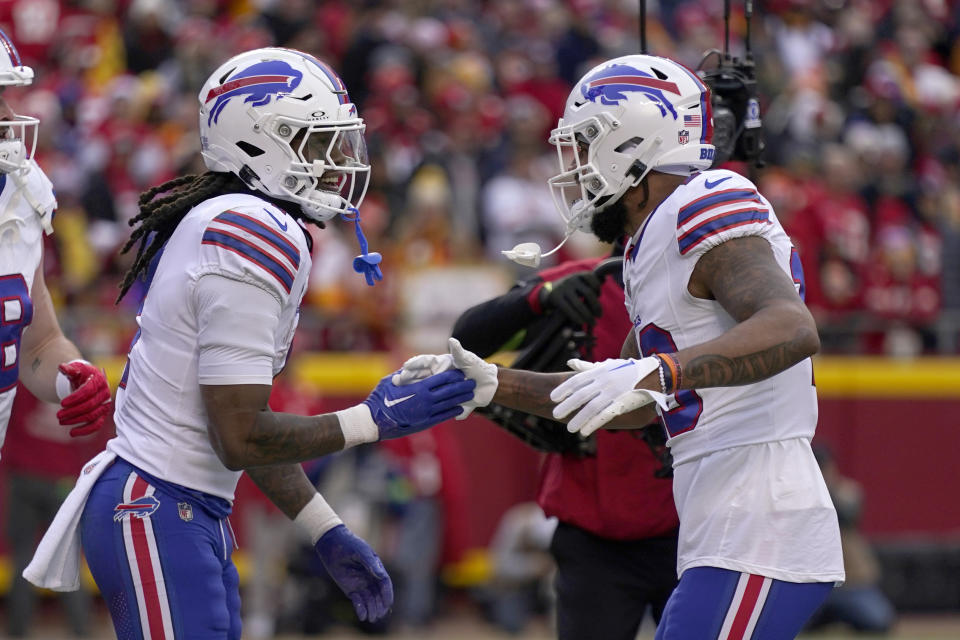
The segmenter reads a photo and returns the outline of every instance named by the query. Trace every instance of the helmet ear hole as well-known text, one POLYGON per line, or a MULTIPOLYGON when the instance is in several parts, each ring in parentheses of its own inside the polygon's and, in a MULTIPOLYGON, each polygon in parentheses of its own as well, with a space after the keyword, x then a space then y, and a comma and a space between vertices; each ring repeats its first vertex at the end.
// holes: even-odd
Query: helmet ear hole
POLYGON ((239 148, 251 158, 259 156, 265 154, 264 150, 248 142, 244 141, 238 141, 235 145, 239 148))
POLYGON ((626 153, 635 149, 639 147, 643 143, 644 138, 636 136, 625 141, 615 148, 615 151, 619 153, 626 153))

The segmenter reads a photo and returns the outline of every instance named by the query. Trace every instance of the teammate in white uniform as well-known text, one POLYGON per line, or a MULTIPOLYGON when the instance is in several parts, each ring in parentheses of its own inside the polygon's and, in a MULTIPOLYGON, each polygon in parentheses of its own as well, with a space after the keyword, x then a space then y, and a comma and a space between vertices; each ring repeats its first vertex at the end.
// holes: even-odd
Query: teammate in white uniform
MULTIPOLYGON (((624 253, 626 304, 635 328, 625 342, 622 357, 595 364, 569 361, 578 374, 542 374, 495 368, 451 343, 451 356, 421 356, 405 363, 404 380, 453 365, 478 382, 477 395, 514 408, 568 421, 568 429, 588 434, 601 427, 639 427, 659 413, 674 459, 674 494, 680 520, 678 559, 679 584, 668 602, 656 634, 657 640, 750 638, 772 640, 794 637, 836 583, 844 579, 837 518, 810 447, 818 416, 810 357, 820 347, 815 324, 802 301, 803 279, 797 256, 768 202, 750 181, 730 171, 708 170, 714 157, 709 90, 693 72, 668 59, 636 54, 611 60, 587 72, 570 94, 563 118, 550 137, 559 150, 561 173, 549 181, 568 229, 587 228, 610 242, 625 232, 633 236, 624 253)), ((519 246, 514 252, 534 261, 540 248, 519 246)))
MULTIPOLYGON (((378 557, 366 543, 349 532, 306 477, 299 462, 365 442, 404 436, 458 415, 472 398, 474 383, 455 370, 400 390, 386 377, 362 404, 335 413, 312 416, 271 413, 267 405, 273 377, 284 368, 311 268, 310 241, 304 222, 320 224, 339 215, 355 223, 362 251, 353 264, 371 285, 380 278, 379 255, 367 252, 357 213, 369 176, 362 122, 338 75, 316 58, 293 50, 272 48, 243 52, 212 73, 200 93, 200 141, 208 173, 175 179, 143 194, 128 248, 137 247, 135 259, 121 286, 121 298, 141 277, 143 300, 115 412, 117 437, 108 443, 108 451, 84 469, 100 474, 94 483, 81 481, 64 507, 48 534, 67 544, 78 528, 86 558, 121 639, 164 638, 240 639, 238 574, 230 558, 234 544, 227 519, 239 476, 244 469, 272 501, 310 534, 326 570, 352 601, 360 619, 373 621, 385 616, 393 601, 392 585, 378 557)), ((70 588, 76 581, 65 580, 46 537, 28 573, 39 584, 70 588)))
POLYGON ((29 86, 33 79, 33 69, 22 64, 16 49, 4 32, 0 29, 0 446, 4 440, 18 380, 41 400, 63 404, 58 416, 62 425, 72 425, 71 436, 86 435, 100 428, 109 412, 110 392, 103 372, 82 360, 76 347, 62 335, 44 279, 42 262, 43 235, 53 233, 52 220, 57 205, 50 182, 33 158, 37 136, 38 119, 15 115, 2 94, 8 86, 29 86))

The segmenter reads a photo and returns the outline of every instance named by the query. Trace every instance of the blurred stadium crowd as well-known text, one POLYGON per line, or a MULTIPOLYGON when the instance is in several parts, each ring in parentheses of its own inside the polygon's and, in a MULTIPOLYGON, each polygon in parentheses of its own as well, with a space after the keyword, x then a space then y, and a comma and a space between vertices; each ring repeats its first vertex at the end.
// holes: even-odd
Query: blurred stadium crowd
MULTIPOLYGON (((502 259, 499 251, 528 240, 552 247, 564 232, 545 181, 558 170, 555 151, 546 143, 574 81, 596 62, 640 50, 637 0, 0 0, 0 25, 38 75, 33 87, 5 92, 16 112, 40 117, 37 159, 52 180, 60 205, 45 261, 48 285, 63 310, 60 323, 89 357, 123 355, 134 330, 135 294, 115 309, 116 285, 130 260, 120 253, 140 191, 182 173, 202 173, 196 129, 199 87, 214 68, 238 51, 273 45, 304 49, 339 70, 365 121, 373 171, 370 189, 360 210, 371 249, 384 253, 384 280, 372 289, 350 267, 357 248, 351 225, 333 222, 315 235, 314 268, 296 347, 303 350, 400 352, 442 349, 454 318, 470 305, 503 292, 524 270, 502 259)), ((898 355, 960 352, 960 3, 953 0, 760 0, 751 27, 766 138, 765 168, 735 167, 756 181, 801 251, 809 305, 819 323, 825 352, 898 355)), ((432 611, 434 564, 465 526, 462 467, 451 435, 440 427, 385 451, 338 458, 313 471, 332 485, 358 486, 361 500, 344 493, 344 504, 372 504, 369 532, 387 529, 378 518, 399 520, 391 559, 408 595, 402 614, 410 624, 424 623, 432 611)), ((648 0, 648 49, 697 68, 708 51, 724 43, 723 0, 648 0)), ((269 509, 249 509, 253 562, 266 565, 287 551, 289 530, 269 509)), ((12 445, 4 450, 4 467, 36 472, 38 444, 12 445), (21 467, 8 451, 25 453, 21 467)), ((269 609, 277 585, 268 580, 249 586, 252 616, 269 609)), ((582 235, 553 257, 558 260, 610 251, 582 235)), ((732 0, 731 52, 740 55, 746 30, 741 0, 732 0)), ((286 407, 315 400, 283 388, 275 400, 286 407)), ((38 456, 79 465, 89 451, 38 456)), ((68 470, 48 469, 48 476, 71 476, 68 470)))
MULTIPOLYGON (((310 330, 300 348, 342 350, 422 349, 402 337, 403 324, 429 324, 430 309, 415 311, 418 274, 493 263, 501 278, 488 287, 492 296, 516 275, 498 253, 520 241, 536 240, 548 246, 562 231, 544 180, 557 171, 554 151, 545 142, 575 78, 604 58, 640 51, 636 0, 399 0, 352 2, 344 0, 11 0, 0 2, 0 26, 9 33, 39 78, 31 89, 9 96, 16 111, 41 117, 38 159, 54 183, 61 208, 47 258, 51 288, 76 310, 66 326, 90 354, 124 354, 130 337, 129 310, 114 313, 115 284, 128 259, 118 255, 141 191, 181 172, 201 172, 196 134, 197 92, 208 73, 227 57, 245 49, 275 44, 310 51, 339 69, 366 122, 373 169, 372 184, 361 210, 372 249, 384 253, 385 281, 371 290, 349 267, 356 246, 350 226, 334 223, 316 235, 315 270, 302 325, 310 330)), ((768 0, 757 4, 752 33, 767 141, 766 168, 740 167, 758 182, 802 252, 810 306, 820 321, 826 352, 906 354, 957 352, 960 288, 960 4, 947 0, 768 0)), ((697 68, 706 50, 723 46, 723 1, 649 0, 648 49, 697 68)), ((478 287, 453 285, 446 288, 443 302, 456 313, 475 301, 478 287)), ((730 52, 740 54, 745 26, 741 2, 734 1, 730 52)), ((604 250, 585 239, 559 258, 604 250)))

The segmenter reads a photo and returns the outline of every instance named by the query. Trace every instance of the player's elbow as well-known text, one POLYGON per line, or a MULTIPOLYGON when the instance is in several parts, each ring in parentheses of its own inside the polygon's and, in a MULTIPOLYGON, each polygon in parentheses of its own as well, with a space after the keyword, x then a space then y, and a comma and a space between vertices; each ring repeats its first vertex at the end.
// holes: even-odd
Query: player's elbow
MULTIPOLYGON (((228 438, 216 437, 211 437, 211 443, 214 451, 223 465, 229 470, 234 471, 240 471, 249 466, 243 453, 244 449, 241 443, 228 438)), ((211 429, 211 436, 215 435, 211 429)))
POLYGON ((816 323, 809 311, 805 307, 802 307, 796 311, 797 318, 794 324, 794 335, 792 341, 794 350, 798 355, 798 361, 812 356, 819 352, 821 345, 816 323))
POLYGON ((243 471, 247 466, 240 456, 226 455, 218 453, 218 456, 225 467, 231 471, 243 471))
POLYGON ((800 360, 813 356, 819 351, 821 346, 819 336, 815 326, 809 327, 805 326, 798 329, 794 342, 796 351, 800 354, 800 360))

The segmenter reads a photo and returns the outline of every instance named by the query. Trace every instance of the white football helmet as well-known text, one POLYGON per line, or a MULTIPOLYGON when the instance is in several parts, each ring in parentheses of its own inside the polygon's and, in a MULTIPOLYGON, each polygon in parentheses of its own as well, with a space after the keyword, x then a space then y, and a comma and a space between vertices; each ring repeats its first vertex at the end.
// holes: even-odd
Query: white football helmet
POLYGON ((316 221, 323 221, 358 208, 366 192, 370 169, 364 137, 365 124, 350 101, 342 80, 328 65, 308 54, 285 48, 262 48, 239 54, 220 66, 207 80, 199 93, 202 158, 209 170, 235 173, 249 186, 268 195, 299 204, 305 216, 316 221))
POLYGON ((561 172, 549 180, 554 201, 570 232, 577 229, 588 230, 593 215, 614 203, 630 188, 639 184, 651 169, 682 176, 711 167, 715 151, 711 142, 713 129, 709 89, 694 72, 669 59, 647 55, 629 55, 603 62, 584 75, 568 97, 563 115, 548 141, 557 147, 561 172))
MULTIPOLYGON (((34 154, 36 146, 39 120, 33 117, 17 115, 12 113, 7 119, 0 119, 0 173, 9 174, 22 173, 28 170, 29 163, 34 154)), ((26 86, 32 83, 34 76, 33 69, 23 65, 16 47, 6 34, 0 29, 0 91, 7 86, 26 86)))

